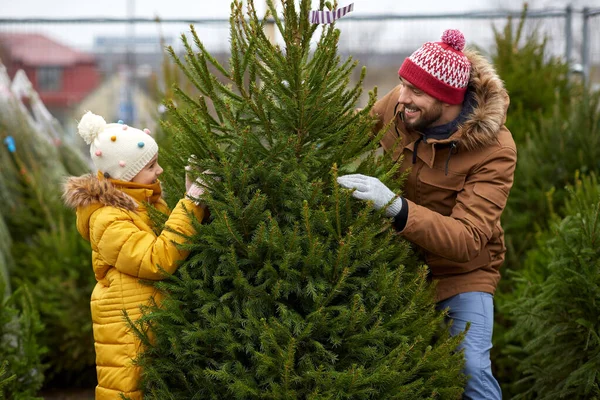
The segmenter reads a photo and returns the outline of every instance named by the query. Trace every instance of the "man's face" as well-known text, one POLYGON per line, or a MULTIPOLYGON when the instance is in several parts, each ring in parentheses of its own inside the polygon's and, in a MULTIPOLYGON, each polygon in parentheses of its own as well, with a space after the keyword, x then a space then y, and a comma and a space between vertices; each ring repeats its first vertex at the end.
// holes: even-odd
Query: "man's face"
POLYGON ((401 88, 398 101, 403 107, 401 110, 403 121, 406 127, 412 130, 421 131, 426 128, 442 124, 441 119, 444 111, 442 102, 436 99, 417 88, 409 82, 400 77, 402 87, 401 88))

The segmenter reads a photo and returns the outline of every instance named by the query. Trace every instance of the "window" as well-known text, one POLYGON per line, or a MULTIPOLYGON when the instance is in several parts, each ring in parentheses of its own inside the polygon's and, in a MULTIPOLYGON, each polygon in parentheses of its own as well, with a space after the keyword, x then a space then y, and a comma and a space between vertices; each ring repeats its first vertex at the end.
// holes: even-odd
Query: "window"
POLYGON ((38 90, 42 92, 53 91, 57 91, 61 90, 62 86, 62 68, 58 67, 41 67, 37 69, 37 86, 38 90))

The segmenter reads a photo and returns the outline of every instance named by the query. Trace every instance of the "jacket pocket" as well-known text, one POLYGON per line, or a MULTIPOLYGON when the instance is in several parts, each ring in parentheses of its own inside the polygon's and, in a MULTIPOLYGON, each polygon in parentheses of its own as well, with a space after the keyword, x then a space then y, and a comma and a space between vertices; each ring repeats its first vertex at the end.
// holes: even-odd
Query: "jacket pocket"
POLYGON ((417 180, 417 203, 441 214, 445 216, 450 215, 455 203, 457 195, 464 187, 466 176, 465 174, 457 174, 450 171, 445 176, 445 171, 441 169, 429 168, 425 166, 419 172, 417 180))
POLYGON ((485 200, 495 205, 500 209, 504 209, 507 201, 508 195, 504 190, 496 187, 488 187, 487 190, 480 184, 476 183, 473 189, 474 193, 485 200))

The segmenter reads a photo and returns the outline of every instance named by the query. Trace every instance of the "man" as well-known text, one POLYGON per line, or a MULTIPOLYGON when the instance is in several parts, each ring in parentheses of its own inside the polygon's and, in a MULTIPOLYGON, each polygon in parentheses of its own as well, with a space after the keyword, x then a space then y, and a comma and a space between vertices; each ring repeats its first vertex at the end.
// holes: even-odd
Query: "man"
POLYGON ((451 333, 455 335, 465 330, 467 323, 472 323, 461 346, 465 350, 467 383, 464 395, 466 399, 501 399, 501 390, 491 371, 490 352, 492 345, 493 315, 493 295, 500 278, 499 267, 503 263, 506 250, 500 220, 512 185, 517 156, 515 144, 510 133, 504 125, 509 99, 501 81, 488 61, 473 51, 463 51, 465 41, 462 32, 448 29, 442 36, 442 42, 427 42, 405 60, 399 70, 400 84, 374 105, 373 111, 379 120, 376 128, 380 129, 392 119, 393 123, 381 141, 384 152, 401 163, 400 173, 409 170, 405 183, 403 197, 398 197, 376 178, 357 174, 338 177, 339 185, 354 190, 353 197, 372 202, 376 210, 385 207, 385 215, 394 218, 394 226, 401 236, 414 243, 424 256, 432 277, 436 282, 436 299, 439 309, 447 309, 452 320, 451 333))

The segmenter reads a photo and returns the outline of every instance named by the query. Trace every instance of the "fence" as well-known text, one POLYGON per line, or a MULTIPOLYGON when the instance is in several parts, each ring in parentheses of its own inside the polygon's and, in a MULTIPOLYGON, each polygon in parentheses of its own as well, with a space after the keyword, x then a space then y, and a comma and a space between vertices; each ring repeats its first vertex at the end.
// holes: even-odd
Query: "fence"
MULTIPOLYGON (((122 89, 132 82, 131 72, 138 82, 159 74, 163 57, 162 46, 170 43, 178 53, 183 49, 179 35, 189 33, 189 25, 193 24, 201 39, 213 54, 220 54, 226 60, 229 47, 229 21, 225 19, 166 19, 160 20, 148 18, 84 19, 30 19, 0 19, 0 39, 8 33, 41 33, 66 46, 95 56, 104 86, 113 78, 112 90, 105 89, 113 97, 104 99, 108 105, 122 104, 133 101, 129 90, 122 89)), ((497 11, 454 14, 346 16, 337 22, 337 26, 342 32, 339 45, 340 53, 353 56, 369 68, 365 88, 378 85, 381 93, 397 83, 396 71, 403 59, 425 41, 438 39, 445 28, 457 28, 464 32, 468 44, 476 46, 486 55, 494 52, 494 32, 503 30, 507 24, 507 18, 513 18, 515 28, 523 11, 497 11)), ((600 85, 600 8, 575 9, 568 6, 561 9, 528 10, 524 29, 526 36, 537 32, 540 38, 547 37, 550 55, 563 57, 571 62, 573 72, 579 73, 593 84, 600 85)), ((39 84, 51 79, 57 71, 50 69, 31 79, 39 84)), ((30 45, 19 51, 36 53, 41 57, 47 50, 42 46, 30 45)), ((71 117, 49 107, 63 122, 71 117)), ((78 114, 87 104, 69 108, 78 114)), ((119 113, 128 111, 121 106, 119 113)))
POLYGON ((597 87, 600 80, 600 9, 596 9, 584 8, 583 12, 582 31, 582 58, 583 72, 584 76, 592 82, 595 82, 597 87), (595 44, 592 40, 593 37, 596 41, 595 44))

